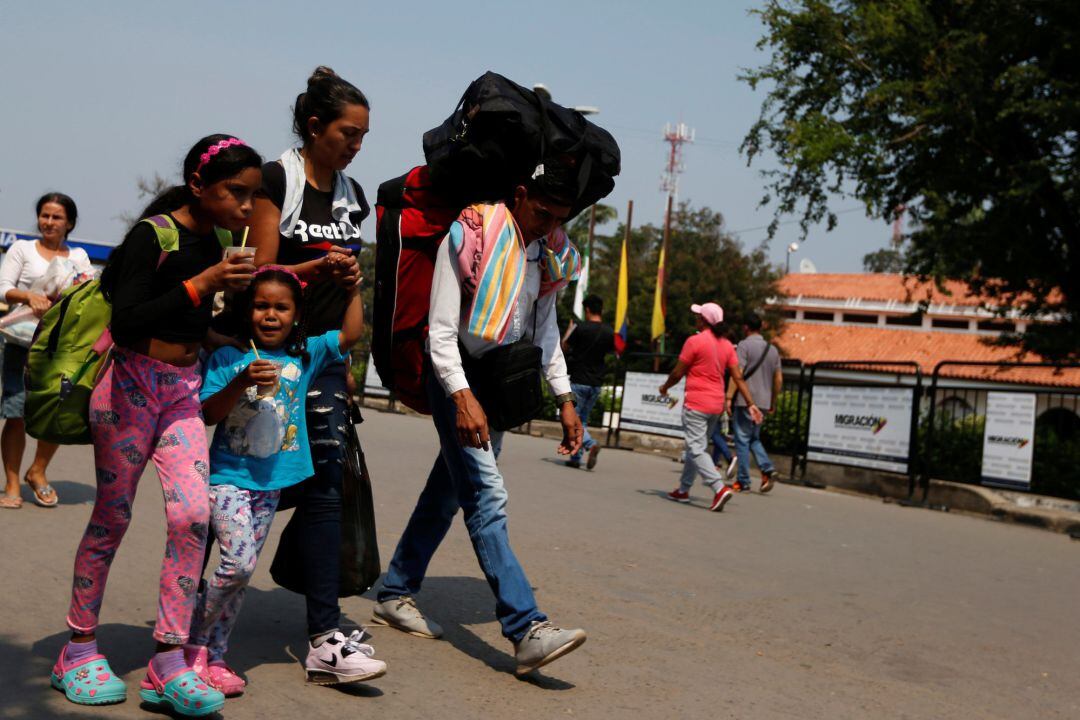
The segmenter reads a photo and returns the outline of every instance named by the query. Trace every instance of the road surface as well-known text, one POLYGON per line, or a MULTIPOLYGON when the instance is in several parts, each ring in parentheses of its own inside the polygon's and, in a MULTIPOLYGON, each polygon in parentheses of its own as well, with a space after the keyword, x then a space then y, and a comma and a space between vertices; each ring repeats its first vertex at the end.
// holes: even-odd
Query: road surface
MULTIPOLYGON (((268 575, 269 557, 286 517, 279 516, 234 635, 229 660, 251 682, 246 696, 226 703, 225 718, 830 718, 1066 718, 1080 715, 1079 635, 1076 620, 1080 545, 1061 535, 969 517, 899 507, 871 499, 781 485, 770 495, 739 495, 719 514, 706 512, 707 490, 698 485, 691 507, 662 498, 677 483, 678 463, 641 453, 605 450, 594 473, 562 467, 549 440, 510 435, 501 460, 510 493, 510 536, 545 612, 561 625, 586 627, 590 640, 580 649, 523 681, 514 677, 511 645, 501 638, 490 594, 459 521, 436 556, 418 604, 447 630, 442 641, 421 640, 383 627, 372 628, 377 655, 389 663, 388 675, 371 683, 335 689, 305 685, 299 662, 306 652, 303 598, 274 586, 268 575)), ((113 566, 98 641, 130 688, 126 704, 96 709, 76 707, 48 687, 48 672, 63 641, 73 555, 94 496, 90 448, 69 446, 58 453, 51 475, 63 505, 0 511, 2 550, 0 650, 0 718, 145 718, 136 693, 149 652, 164 534, 161 491, 152 470, 143 479, 131 527, 113 566)), ((385 567, 435 455, 434 429, 423 419, 370 411, 361 431, 374 481, 379 541, 385 567)), ((373 601, 370 595, 342 601, 349 623, 367 623, 373 601)))

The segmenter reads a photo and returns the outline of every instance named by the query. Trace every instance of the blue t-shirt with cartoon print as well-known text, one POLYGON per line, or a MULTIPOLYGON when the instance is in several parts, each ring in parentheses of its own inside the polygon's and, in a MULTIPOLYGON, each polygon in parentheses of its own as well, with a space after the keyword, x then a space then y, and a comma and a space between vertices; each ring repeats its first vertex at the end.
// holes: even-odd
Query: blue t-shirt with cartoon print
MULTIPOLYGON (((227 417, 218 424, 210 449, 210 485, 227 484, 250 490, 275 490, 295 485, 314 474, 306 425, 305 402, 310 382, 330 363, 343 361, 339 331, 332 331, 307 339, 306 346, 311 361, 303 363, 301 358, 289 355, 283 350, 260 350, 259 356, 280 366, 279 385, 274 395, 261 397, 255 386, 249 387, 227 417)), ((216 350, 207 362, 200 398, 203 402, 220 391, 256 360, 255 353, 227 346, 216 350)))

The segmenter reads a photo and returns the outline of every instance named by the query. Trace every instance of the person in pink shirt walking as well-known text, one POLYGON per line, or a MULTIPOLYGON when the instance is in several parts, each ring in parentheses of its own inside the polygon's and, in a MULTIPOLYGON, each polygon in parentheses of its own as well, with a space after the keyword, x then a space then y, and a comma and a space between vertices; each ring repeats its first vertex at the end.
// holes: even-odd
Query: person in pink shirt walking
POLYGON ((714 495, 709 510, 721 511, 732 495, 708 452, 708 443, 717 422, 725 410, 725 371, 730 372, 732 382, 747 400, 749 413, 756 423, 762 422, 762 413, 754 403, 739 366, 735 348, 722 334, 724 312, 717 303, 709 303, 691 305, 698 332, 686 340, 676 365, 658 391, 665 396, 670 388, 686 377, 682 417, 686 447, 680 486, 666 495, 675 502, 688 503, 690 490, 697 474, 713 489, 714 495))

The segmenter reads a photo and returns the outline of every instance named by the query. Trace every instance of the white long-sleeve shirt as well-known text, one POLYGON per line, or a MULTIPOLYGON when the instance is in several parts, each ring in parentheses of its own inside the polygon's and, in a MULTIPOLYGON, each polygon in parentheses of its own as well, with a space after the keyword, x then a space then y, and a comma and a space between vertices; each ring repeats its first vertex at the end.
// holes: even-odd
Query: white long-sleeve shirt
MULTIPOLYGON (((435 372, 447 395, 469 387, 463 368, 458 342, 459 338, 469 355, 476 358, 499 346, 498 342, 485 340, 468 332, 463 323, 463 315, 468 312, 469 304, 462 301, 460 269, 448 238, 441 243, 437 252, 430 298, 428 347, 435 372)), ((557 293, 551 293, 537 301, 541 280, 541 270, 537 258, 541 248, 537 241, 526 246, 527 265, 525 282, 511 316, 510 325, 502 344, 509 344, 532 335, 534 308, 536 313, 536 335, 534 341, 542 350, 542 363, 545 376, 553 394, 558 395, 572 392, 561 346, 555 307, 557 293)))
MULTIPOLYGON (((36 281, 46 273, 50 264, 38 251, 35 240, 20 240, 13 243, 6 252, 0 265, 0 299, 7 303, 7 293, 13 290, 30 290, 36 281)), ((78 248, 70 248, 68 257, 79 272, 92 272, 92 266, 85 250, 78 248)))

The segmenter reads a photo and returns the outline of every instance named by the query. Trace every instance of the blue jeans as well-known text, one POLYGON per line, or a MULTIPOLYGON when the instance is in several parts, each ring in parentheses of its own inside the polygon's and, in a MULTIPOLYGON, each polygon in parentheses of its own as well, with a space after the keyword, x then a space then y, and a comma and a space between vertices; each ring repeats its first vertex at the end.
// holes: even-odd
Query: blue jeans
POLYGON ((345 451, 345 430, 350 422, 344 364, 335 363, 328 366, 311 383, 306 401, 306 418, 315 475, 298 485, 291 491, 299 494, 296 512, 301 514, 308 633, 313 636, 338 628, 341 614, 338 596, 340 575, 342 497, 345 451))
POLYGON ((596 403, 600 399, 601 386, 592 386, 572 383, 571 388, 575 396, 575 410, 582 423, 584 431, 582 447, 570 459, 580 461, 583 453, 589 451, 597 444, 588 431, 588 419, 596 403))
POLYGON ((721 457, 729 464, 732 458, 732 453, 727 443, 722 431, 722 423, 718 421, 712 433, 711 440, 713 445, 712 458, 714 465, 718 464, 721 457))
POLYGON ((738 459, 737 480, 744 487, 750 487, 749 463, 751 451, 761 472, 765 474, 770 474, 774 472, 774 467, 761 441, 760 436, 762 425, 753 423, 748 408, 736 406, 733 410, 735 446, 738 459))
POLYGON ((507 494, 493 451, 461 447, 456 434, 456 408, 432 374, 426 382, 434 422, 440 439, 441 449, 411 517, 395 551, 378 597, 379 602, 402 596, 415 596, 419 591, 431 559, 450 527, 456 512, 460 508, 480 566, 496 598, 496 613, 505 637, 516 643, 524 636, 532 622, 548 619, 538 609, 530 584, 509 543, 506 512, 507 494))

